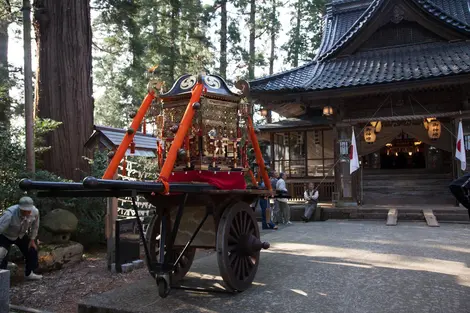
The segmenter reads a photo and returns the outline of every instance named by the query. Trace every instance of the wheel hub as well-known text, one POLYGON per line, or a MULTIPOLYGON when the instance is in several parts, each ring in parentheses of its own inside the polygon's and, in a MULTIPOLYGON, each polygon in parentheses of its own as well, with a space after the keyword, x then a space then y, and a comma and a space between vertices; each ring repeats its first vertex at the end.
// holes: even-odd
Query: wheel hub
POLYGON ((236 250, 239 256, 253 256, 262 249, 268 249, 271 245, 267 242, 261 242, 258 238, 251 234, 242 235, 237 246, 236 250))

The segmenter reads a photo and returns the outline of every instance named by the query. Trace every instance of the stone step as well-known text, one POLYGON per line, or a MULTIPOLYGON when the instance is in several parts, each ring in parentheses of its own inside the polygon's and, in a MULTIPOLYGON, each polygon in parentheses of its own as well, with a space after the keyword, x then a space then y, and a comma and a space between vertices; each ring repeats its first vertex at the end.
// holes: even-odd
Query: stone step
MULTIPOLYGON (((344 210, 340 208, 329 208, 324 210, 328 219, 350 219, 373 220, 381 220, 386 221, 388 216, 388 209, 368 209, 348 210, 344 210)), ((439 221, 470 221, 468 214, 463 210, 457 211, 459 210, 432 210, 438 222, 439 221)), ((398 223, 401 221, 425 221, 425 218, 422 209, 398 209, 398 213, 397 217, 398 223)))
POLYGON ((397 193, 399 189, 399 191, 414 191, 419 192, 424 191, 430 193, 436 193, 434 192, 443 193, 450 193, 450 190, 448 186, 442 186, 437 185, 433 186, 425 185, 409 185, 411 186, 389 185, 366 185, 362 187, 364 191, 370 191, 386 193, 393 192, 397 193))
POLYGON ((452 183, 453 179, 443 178, 426 179, 408 178, 383 177, 379 177, 381 178, 372 179, 368 178, 364 178, 363 181, 364 184, 370 183, 374 184, 379 183, 383 183, 385 182, 391 184, 391 183, 398 184, 402 183, 401 184, 413 182, 420 184, 437 184, 448 185, 452 183))
MULTIPOLYGON (((398 222, 406 220, 425 221, 424 215, 422 210, 428 208, 432 210, 438 221, 470 221, 468 211, 463 208, 453 208, 435 209, 436 205, 428 205, 430 206, 408 207, 403 208, 390 206, 384 207, 363 207, 323 208, 323 215, 324 219, 353 219, 376 220, 380 220, 387 221, 388 210, 392 208, 397 208, 398 214, 398 222)), ((303 215, 305 206, 300 204, 290 204, 291 212, 291 221, 301 221, 301 216, 303 215)), ((259 211, 255 212, 258 221, 261 221, 261 215, 259 211)))
POLYGON ((436 180, 444 179, 451 180, 453 179, 452 175, 444 174, 410 174, 405 173, 401 174, 363 174, 363 179, 366 180, 390 179, 397 180, 408 180, 412 179, 417 180, 425 180, 438 179, 436 180))
MULTIPOLYGON (((371 199, 376 198, 380 198, 376 200, 381 200, 390 201, 391 198, 398 198, 398 199, 406 197, 418 197, 423 198, 421 197, 431 198, 439 200, 439 199, 443 199, 456 200, 450 193, 443 191, 439 191, 435 190, 427 191, 398 190, 388 191, 383 189, 379 190, 363 189, 363 197, 365 198, 367 197, 371 199), (382 197, 383 199, 379 199, 382 197)), ((430 200, 428 199, 415 199, 418 200, 430 200)), ((387 204, 394 204, 394 202, 390 202, 387 204)))

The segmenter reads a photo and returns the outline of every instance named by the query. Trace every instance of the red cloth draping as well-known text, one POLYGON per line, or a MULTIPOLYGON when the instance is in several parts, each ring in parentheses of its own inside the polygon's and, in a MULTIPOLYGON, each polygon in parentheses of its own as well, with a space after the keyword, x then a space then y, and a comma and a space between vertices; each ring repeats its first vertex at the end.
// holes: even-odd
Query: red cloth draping
POLYGON ((218 171, 191 170, 191 171, 172 172, 168 180, 169 183, 176 182, 201 182, 208 183, 213 186, 219 189, 224 190, 242 189, 246 189, 246 184, 244 176, 244 172, 240 172, 236 171, 232 172, 218 171))

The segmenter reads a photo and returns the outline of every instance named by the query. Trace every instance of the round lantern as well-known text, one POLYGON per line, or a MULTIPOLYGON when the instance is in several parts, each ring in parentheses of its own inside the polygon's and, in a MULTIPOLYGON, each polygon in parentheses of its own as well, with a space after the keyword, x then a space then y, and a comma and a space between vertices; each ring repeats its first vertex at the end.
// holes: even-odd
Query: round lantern
POLYGON ((374 127, 370 126, 367 126, 364 131, 364 139, 367 143, 371 144, 375 142, 376 138, 376 133, 375 135, 374 127))
POLYGON ((428 123, 428 135, 431 140, 436 140, 440 138, 441 132, 441 124, 439 121, 435 120, 436 121, 430 121, 432 122, 428 123))
POLYGON ((381 121, 373 121, 375 122, 371 122, 371 125, 375 128, 375 132, 378 133, 381 131, 382 125, 381 121))
POLYGON ((325 106, 323 109, 323 115, 325 116, 329 116, 333 115, 333 108, 330 106, 325 106))

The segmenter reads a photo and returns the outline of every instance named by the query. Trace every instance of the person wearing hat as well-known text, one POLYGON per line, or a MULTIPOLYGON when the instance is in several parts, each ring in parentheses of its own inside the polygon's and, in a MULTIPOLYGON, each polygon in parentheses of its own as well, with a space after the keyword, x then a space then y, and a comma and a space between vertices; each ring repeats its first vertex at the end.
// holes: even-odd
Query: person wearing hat
POLYGON ((25 279, 37 280, 43 277, 34 273, 34 271, 38 266, 38 249, 35 241, 38 233, 39 225, 39 211, 34 205, 33 200, 29 197, 22 197, 17 204, 6 209, 4 213, 0 218, 0 269, 7 269, 8 259, 8 253, 12 244, 17 246, 25 258, 25 279), (26 233, 30 229, 29 235, 26 233))

